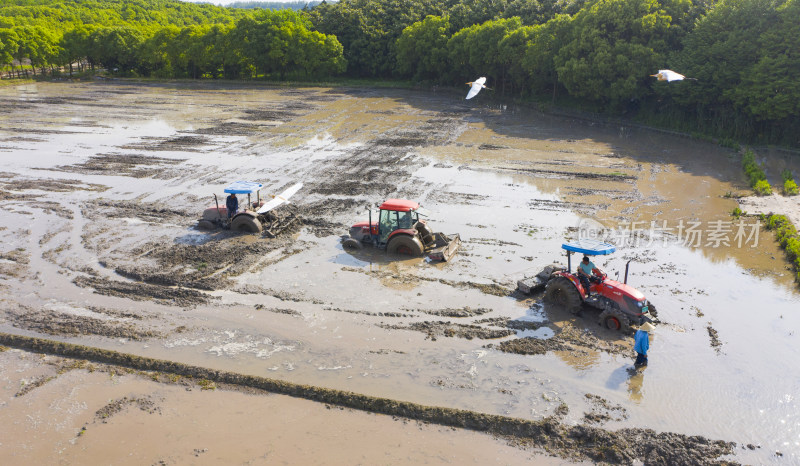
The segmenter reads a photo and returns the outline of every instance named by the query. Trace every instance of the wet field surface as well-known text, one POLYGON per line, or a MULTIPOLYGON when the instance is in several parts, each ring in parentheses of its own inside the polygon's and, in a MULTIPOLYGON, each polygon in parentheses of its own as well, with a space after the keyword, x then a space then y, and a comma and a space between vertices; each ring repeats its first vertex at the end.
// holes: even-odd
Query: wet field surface
MULTIPOLYGON (((588 425, 616 432, 630 427, 735 442, 729 461, 764 464, 800 461, 798 290, 772 235, 746 216, 741 223, 728 215, 737 203, 725 194, 747 190, 736 154, 710 144, 646 130, 551 116, 527 110, 463 102, 458 95, 403 90, 104 83, 32 85, 0 88, 0 306, 0 331, 52 339, 210 368, 399 400, 533 420, 556 418, 565 426, 588 425), (594 262, 614 276, 631 260, 629 281, 657 305, 660 323, 651 343, 650 368, 632 372, 632 331, 614 332, 598 326, 599 311, 586 307, 578 317, 515 291, 516 281, 553 262, 566 262, 559 245, 580 235, 608 235, 619 250, 594 262), (437 264, 370 251, 346 252, 339 243, 351 224, 368 219, 366 208, 391 197, 414 199, 425 208, 435 231, 460 234, 464 244, 452 262, 437 264), (301 221, 278 237, 195 229, 201 214, 231 181, 256 180, 272 195, 299 181, 305 183, 290 205, 301 221)), ((22 395, 36 397, 38 385, 22 395)))

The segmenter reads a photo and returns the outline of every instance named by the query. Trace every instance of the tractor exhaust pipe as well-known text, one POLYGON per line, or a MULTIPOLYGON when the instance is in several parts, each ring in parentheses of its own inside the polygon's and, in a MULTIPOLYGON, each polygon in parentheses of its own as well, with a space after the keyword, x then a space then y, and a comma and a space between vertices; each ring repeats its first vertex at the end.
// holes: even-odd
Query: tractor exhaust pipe
POLYGON ((629 265, 632 259, 626 263, 626 266, 624 280, 624 284, 627 284, 629 268, 629 265))
POLYGON ((216 193, 214 195, 217 212, 217 215, 220 215, 219 210, 219 205, 216 193))

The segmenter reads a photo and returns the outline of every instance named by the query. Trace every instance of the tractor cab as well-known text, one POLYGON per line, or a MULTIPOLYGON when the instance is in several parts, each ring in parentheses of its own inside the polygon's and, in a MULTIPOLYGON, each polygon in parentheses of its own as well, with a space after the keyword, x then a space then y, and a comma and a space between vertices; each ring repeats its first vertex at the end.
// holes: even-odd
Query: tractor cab
POLYGON ((415 234, 415 225, 420 221, 418 212, 419 204, 413 201, 398 199, 389 199, 379 206, 379 212, 376 236, 378 245, 385 246, 388 242, 390 238, 396 234, 415 234))

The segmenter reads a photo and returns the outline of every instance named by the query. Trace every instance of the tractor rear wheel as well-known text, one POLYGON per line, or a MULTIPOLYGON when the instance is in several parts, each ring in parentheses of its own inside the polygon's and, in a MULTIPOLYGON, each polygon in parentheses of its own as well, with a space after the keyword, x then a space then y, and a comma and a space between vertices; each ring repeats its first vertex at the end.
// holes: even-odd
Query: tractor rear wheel
POLYGON ((613 330, 624 331, 629 327, 630 321, 619 308, 615 303, 606 303, 605 310, 599 315, 599 323, 609 329, 613 330))
POLYGON ((544 301, 561 306, 573 314, 579 313, 581 309, 582 300, 579 292, 577 288, 568 278, 562 276, 558 276, 549 280, 546 286, 544 297, 544 301))
POLYGON ((356 239, 351 237, 346 239, 342 242, 342 246, 344 250, 348 250, 352 251, 359 250, 363 249, 363 244, 356 239))
POLYGON ((399 235, 392 238, 387 245, 387 252, 394 254, 399 254, 413 256, 417 257, 423 255, 423 247, 418 238, 406 235, 399 235))
POLYGON ((249 215, 239 215, 234 218, 231 224, 231 229, 235 231, 254 233, 260 233, 262 230, 262 226, 259 220, 249 215))

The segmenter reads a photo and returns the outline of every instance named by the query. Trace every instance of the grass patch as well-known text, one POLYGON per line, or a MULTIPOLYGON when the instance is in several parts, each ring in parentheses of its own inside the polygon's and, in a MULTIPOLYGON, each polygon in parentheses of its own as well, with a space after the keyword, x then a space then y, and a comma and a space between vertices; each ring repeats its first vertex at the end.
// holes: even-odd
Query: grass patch
POLYGON ((745 152, 742 158, 742 166, 749 180, 750 185, 758 196, 763 196, 772 194, 772 189, 769 183, 766 179, 766 175, 762 168, 757 163, 755 159, 755 155, 752 150, 748 149, 745 152))
POLYGON ((791 196, 798 195, 798 186, 790 170, 784 169, 781 174, 783 181, 783 194, 787 196, 791 196))
POLYGON ((761 215, 762 220, 766 223, 767 229, 775 232, 778 241, 780 245, 785 251, 787 259, 793 264, 796 275, 796 280, 800 283, 800 237, 795 226, 791 222, 788 218, 783 215, 770 215, 761 215))

